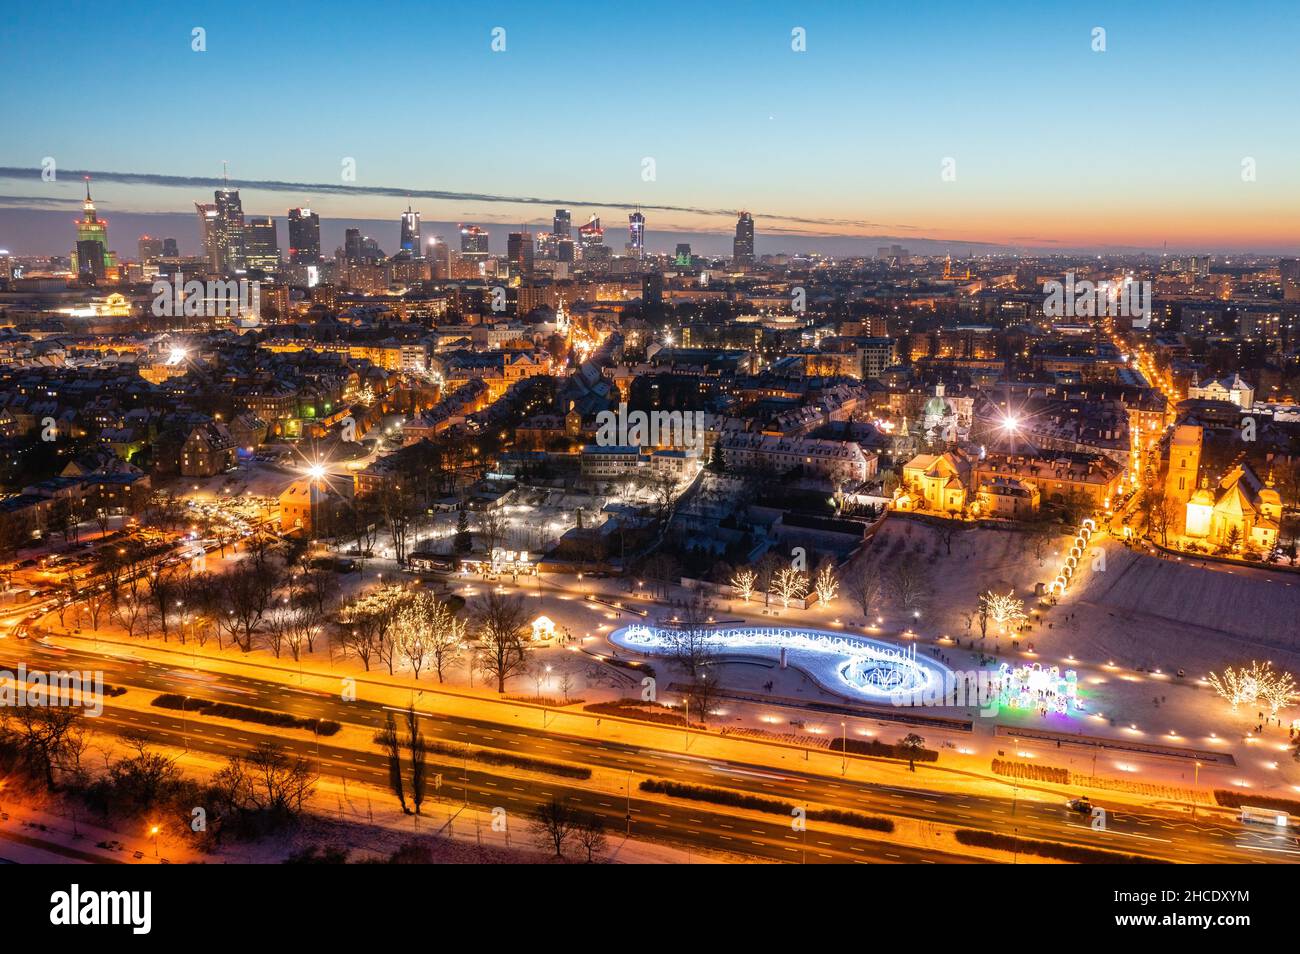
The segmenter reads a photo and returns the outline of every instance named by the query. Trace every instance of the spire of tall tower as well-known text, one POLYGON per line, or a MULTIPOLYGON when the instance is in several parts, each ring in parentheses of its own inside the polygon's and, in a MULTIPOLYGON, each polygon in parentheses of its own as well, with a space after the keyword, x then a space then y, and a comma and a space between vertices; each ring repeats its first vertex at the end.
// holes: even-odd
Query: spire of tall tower
POLYGON ((83 222, 88 223, 95 223, 97 220, 96 212, 90 190, 90 176, 85 176, 86 196, 83 205, 83 209, 84 213, 83 222))

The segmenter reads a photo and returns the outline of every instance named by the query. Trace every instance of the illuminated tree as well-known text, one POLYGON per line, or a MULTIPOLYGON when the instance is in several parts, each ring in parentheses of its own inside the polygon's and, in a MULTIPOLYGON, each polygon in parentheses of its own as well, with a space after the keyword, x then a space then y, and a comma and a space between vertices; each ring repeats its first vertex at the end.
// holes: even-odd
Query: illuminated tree
POLYGON ((1027 618, 1023 610, 1023 601, 1014 597, 1013 590, 1004 595, 987 591, 981 598, 981 617, 987 616, 997 625, 1004 629, 1011 625, 1027 618))
POLYGON ((1293 677, 1287 673, 1270 673, 1271 678, 1260 682, 1259 694, 1269 705, 1271 715, 1276 716, 1281 709, 1288 707, 1295 703, 1297 696, 1296 687, 1293 677))
POLYGON ((824 605, 828 604, 836 597, 839 587, 839 582, 834 567, 829 561, 822 564, 818 571, 813 585, 819 600, 824 605))
POLYGON ((1234 711, 1242 704, 1253 704, 1262 699, 1268 704, 1273 715, 1294 702, 1297 696, 1295 682, 1290 674, 1276 672, 1270 663, 1261 664, 1253 660, 1249 667, 1236 670, 1230 667, 1226 668, 1222 676, 1212 673, 1208 677, 1208 682, 1217 693, 1228 701, 1234 711))
POLYGON ((738 592, 744 602, 749 602, 754 592, 757 575, 754 570, 746 567, 737 571, 731 578, 730 583, 738 592))
POLYGON ((790 567, 786 567, 778 571, 773 577, 770 592, 781 600, 784 608, 788 608, 792 600, 802 598, 808 591, 809 582, 807 576, 801 572, 790 567))

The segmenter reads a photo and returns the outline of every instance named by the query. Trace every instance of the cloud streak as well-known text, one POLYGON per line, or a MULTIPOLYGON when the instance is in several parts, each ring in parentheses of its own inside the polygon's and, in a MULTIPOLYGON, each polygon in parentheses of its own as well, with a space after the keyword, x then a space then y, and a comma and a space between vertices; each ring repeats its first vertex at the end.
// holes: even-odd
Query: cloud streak
MULTIPOLYGON (((431 200, 586 208, 639 208, 655 211, 734 217, 737 210, 626 201, 601 201, 569 198, 501 195, 497 194, 376 186, 345 185, 336 183, 308 183, 277 180, 231 180, 229 186, 243 189, 301 194, 410 199, 422 198, 431 200)), ((63 176, 134 185, 207 190, 221 187, 226 182, 217 178, 109 171, 60 170, 63 176)), ((801 217, 765 212, 754 212, 755 217, 768 222, 782 222, 799 225, 876 230, 887 228, 910 230, 912 226, 883 224, 851 219, 801 217)), ((0 179, 24 180, 39 179, 41 171, 36 168, 0 167, 0 179)), ((29 201, 42 202, 38 196, 29 201)))

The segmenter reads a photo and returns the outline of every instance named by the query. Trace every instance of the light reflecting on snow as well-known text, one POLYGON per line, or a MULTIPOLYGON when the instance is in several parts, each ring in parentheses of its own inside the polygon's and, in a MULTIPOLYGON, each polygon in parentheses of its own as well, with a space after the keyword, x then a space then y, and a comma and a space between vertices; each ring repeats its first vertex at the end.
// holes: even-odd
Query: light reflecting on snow
MULTIPOLYGON (((903 649, 878 640, 841 633, 800 628, 742 626, 703 630, 704 642, 721 653, 732 651, 779 660, 784 649, 788 664, 805 672, 826 689, 843 692, 870 701, 898 701, 924 692, 930 686, 943 686, 951 671, 939 662, 916 657, 914 643, 903 649)), ((615 631, 609 635, 610 641, 623 648, 651 655, 671 655, 673 638, 679 634, 678 630, 635 624, 615 631)))

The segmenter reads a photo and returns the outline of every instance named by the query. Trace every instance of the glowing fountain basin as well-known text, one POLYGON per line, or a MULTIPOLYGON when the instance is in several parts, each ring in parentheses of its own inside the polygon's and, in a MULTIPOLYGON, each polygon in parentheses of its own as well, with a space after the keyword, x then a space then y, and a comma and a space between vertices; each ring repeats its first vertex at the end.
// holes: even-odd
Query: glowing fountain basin
MULTIPOLYGON (((878 640, 842 633, 801 628, 744 626, 706 629, 704 643, 722 655, 731 651, 778 660, 784 648, 788 664, 809 674, 822 688, 851 695, 870 702, 892 702, 925 691, 930 685, 942 689, 952 670, 936 661, 915 656, 915 643, 902 648, 878 640)), ((681 631, 636 624, 613 631, 608 638, 617 646, 639 653, 663 656, 672 654, 672 639, 681 631)))

